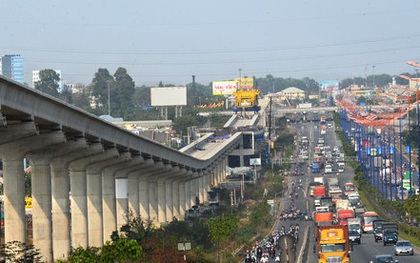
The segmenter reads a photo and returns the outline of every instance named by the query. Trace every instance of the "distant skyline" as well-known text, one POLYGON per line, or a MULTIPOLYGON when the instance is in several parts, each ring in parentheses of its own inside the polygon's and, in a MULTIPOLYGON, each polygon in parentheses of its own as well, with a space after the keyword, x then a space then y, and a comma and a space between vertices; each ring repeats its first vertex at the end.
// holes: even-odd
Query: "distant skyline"
POLYGON ((183 85, 192 82, 192 74, 198 83, 207 84, 214 81, 238 78, 240 68, 242 76, 264 77, 269 74, 279 78, 298 78, 309 77, 318 81, 333 80, 377 74, 397 75, 403 72, 416 72, 405 62, 410 61, 420 62, 420 31, 418 27, 420 8, 420 1, 362 0, 345 1, 323 0, 316 1, 278 0, 255 1, 247 0, 220 1, 166 0, 152 2, 123 0, 119 1, 100 0, 48 1, 10 1, 0 0, 0 7, 3 11, 0 20, 0 54, 19 54, 24 58, 25 81, 32 86, 32 70, 60 69, 64 82, 89 84, 99 68, 107 68, 112 75, 118 67, 125 67, 137 85, 157 86, 161 80, 165 84, 183 85))

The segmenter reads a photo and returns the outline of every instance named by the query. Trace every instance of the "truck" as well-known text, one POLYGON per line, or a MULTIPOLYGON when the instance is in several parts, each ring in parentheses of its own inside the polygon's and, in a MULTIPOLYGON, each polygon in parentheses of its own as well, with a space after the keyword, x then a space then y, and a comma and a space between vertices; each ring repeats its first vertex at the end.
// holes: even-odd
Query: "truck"
POLYGON ((321 168, 320 168, 321 166, 319 162, 312 162, 311 167, 312 174, 313 173, 319 173, 321 172, 321 168))
POLYGON ((309 196, 313 197, 313 194, 315 186, 323 185, 322 183, 313 181, 314 182, 310 182, 309 185, 308 189, 309 195, 309 196))
POLYGON ((326 196, 326 189, 324 185, 318 185, 320 186, 315 186, 313 194, 314 198, 314 202, 315 206, 320 206, 320 200, 321 198, 326 196))
POLYGON ((314 183, 315 182, 319 183, 323 185, 324 183, 324 177, 320 176, 316 176, 318 177, 314 177, 313 181, 314 179, 314 183))
POLYGON ((395 245, 397 243, 398 239, 398 225, 397 223, 389 222, 384 222, 383 224, 382 222, 382 227, 383 245, 385 246, 390 243, 395 245))
POLYGON ((338 186, 338 178, 332 177, 330 178, 328 178, 328 187, 331 188, 334 186, 338 186))
MULTIPOLYGON (((316 212, 314 216, 315 221, 315 233, 318 233, 318 228, 322 226, 329 226, 334 224, 334 214, 331 212, 316 212)), ((318 240, 319 236, 316 235, 316 239, 318 240)))
POLYGON ((356 188, 354 184, 355 183, 349 182, 348 182, 344 184, 344 195, 348 196, 351 192, 352 193, 356 192, 356 188))
POLYGON ((337 225, 333 225, 329 226, 322 226, 318 227, 317 232, 318 240, 317 238, 318 256, 318 262, 321 263, 333 262, 350 263, 350 258, 349 256, 350 252, 349 247, 348 230, 347 226, 337 225))
POLYGON ((337 221, 339 225, 347 225, 347 220, 353 218, 354 218, 354 213, 353 209, 343 209, 341 210, 337 210, 337 221))
POLYGON ((347 225, 349 230, 354 230, 358 232, 360 234, 362 234, 362 230, 361 219, 359 218, 349 218, 347 221, 347 225))
POLYGON ((324 207, 328 207, 330 212, 335 212, 335 206, 331 197, 322 197, 320 200, 320 206, 324 207))

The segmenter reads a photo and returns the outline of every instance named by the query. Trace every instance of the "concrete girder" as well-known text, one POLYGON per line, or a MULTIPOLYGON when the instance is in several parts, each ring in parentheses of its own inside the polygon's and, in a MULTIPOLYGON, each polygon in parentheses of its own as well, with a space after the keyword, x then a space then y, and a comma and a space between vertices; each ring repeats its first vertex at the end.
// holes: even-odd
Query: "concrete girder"
POLYGON ((23 158, 26 153, 34 150, 61 143, 65 141, 63 132, 51 132, 53 133, 39 135, 25 138, 18 141, 7 143, 0 145, 0 153, 2 154, 3 168, 4 203, 5 225, 5 242, 18 241, 25 243, 26 241, 26 221, 25 204, 24 200, 25 196, 25 184, 23 164, 23 158))
POLYGON ((16 141, 21 139, 39 134, 37 130, 37 128, 34 122, 24 122, 22 123, 13 125, 9 125, 0 128, 0 145, 6 143, 16 141))

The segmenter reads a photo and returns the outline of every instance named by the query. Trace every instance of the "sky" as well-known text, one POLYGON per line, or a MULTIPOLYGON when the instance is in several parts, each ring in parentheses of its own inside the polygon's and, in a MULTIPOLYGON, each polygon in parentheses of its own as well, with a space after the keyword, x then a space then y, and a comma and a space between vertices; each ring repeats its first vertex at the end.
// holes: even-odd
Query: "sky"
POLYGON ((191 0, 157 0, 153 1, 125 0, 74 0, 70 1, 36 0, 0 0, 0 54, 19 54, 24 58, 25 81, 32 86, 32 70, 53 69, 62 70, 62 80, 67 83, 89 84, 99 68, 107 68, 112 75, 119 67, 124 67, 137 85, 157 86, 161 80, 165 84, 184 85, 192 82, 192 74, 197 82, 206 85, 213 81, 229 80, 242 76, 262 78, 270 74, 277 78, 312 78, 318 81, 333 80, 377 74, 397 75, 404 72, 415 73, 415 69, 405 63, 409 61, 420 62, 420 0, 397 1, 393 0, 356 0, 348 1, 326 0, 213 0, 209 1, 191 0))

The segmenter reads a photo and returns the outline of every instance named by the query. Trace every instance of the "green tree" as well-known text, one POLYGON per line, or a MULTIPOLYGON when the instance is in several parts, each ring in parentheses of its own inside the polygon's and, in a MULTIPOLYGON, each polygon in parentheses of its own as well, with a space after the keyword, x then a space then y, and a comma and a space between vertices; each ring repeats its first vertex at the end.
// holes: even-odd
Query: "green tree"
POLYGON ((120 67, 114 74, 115 84, 111 93, 111 111, 114 116, 124 117, 124 119, 133 120, 133 112, 134 106, 133 101, 133 97, 135 93, 135 84, 133 80, 125 68, 120 67))
POLYGON ((73 93, 72 96, 72 102, 75 106, 91 112, 92 110, 91 106, 90 106, 91 86, 87 86, 85 87, 81 84, 76 84, 76 89, 80 91, 77 93, 73 93))
POLYGON ((258 204, 254 211, 251 212, 250 219, 251 225, 258 226, 258 225, 262 225, 267 226, 271 219, 269 215, 270 215, 270 210, 271 208, 269 204, 266 203, 268 202, 263 202, 258 204))
POLYGON ((407 212, 414 218, 415 218, 417 222, 420 222, 420 195, 412 195, 411 197, 407 198, 404 202, 404 207, 407 212))
POLYGON ((35 82, 35 89, 39 90, 43 92, 53 96, 57 98, 59 97, 59 87, 60 75, 55 71, 51 69, 44 69, 39 72, 39 81, 35 82))
POLYGON ((108 89, 113 90, 114 83, 114 79, 106 68, 99 68, 97 72, 96 72, 91 84, 90 83, 90 88, 92 91, 92 95, 94 99, 95 105, 99 110, 98 114, 104 114, 108 112, 108 89))
POLYGON ((206 226, 209 232, 210 237, 213 243, 213 244, 220 245, 224 242, 231 240, 236 230, 239 223, 239 219, 234 215, 226 215, 219 217, 214 217, 205 222, 205 226, 206 226))
POLYGON ((12 262, 16 263, 33 262, 42 262, 42 256, 41 258, 39 249, 37 249, 32 245, 28 245, 24 243, 17 241, 13 241, 5 244, 2 244, 2 256, 4 261, 1 262, 12 262))
POLYGON ((125 238, 118 238, 112 241, 107 241, 102 248, 100 255, 100 262, 119 262, 134 261, 142 259, 144 257, 142 247, 134 240, 129 239, 125 238))

